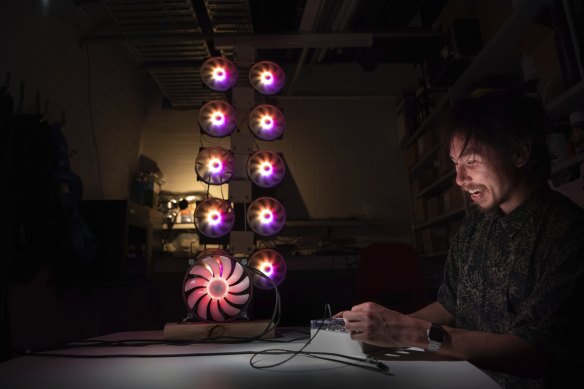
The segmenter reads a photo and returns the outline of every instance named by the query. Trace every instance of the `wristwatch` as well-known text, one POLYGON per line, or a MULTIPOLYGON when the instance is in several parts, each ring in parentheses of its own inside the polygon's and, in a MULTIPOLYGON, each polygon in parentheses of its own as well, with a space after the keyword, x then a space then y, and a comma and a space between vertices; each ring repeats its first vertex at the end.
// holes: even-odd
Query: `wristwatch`
POLYGON ((445 340, 446 334, 442 326, 436 324, 432 324, 430 328, 427 330, 428 344, 427 350, 433 352, 437 352, 445 340))

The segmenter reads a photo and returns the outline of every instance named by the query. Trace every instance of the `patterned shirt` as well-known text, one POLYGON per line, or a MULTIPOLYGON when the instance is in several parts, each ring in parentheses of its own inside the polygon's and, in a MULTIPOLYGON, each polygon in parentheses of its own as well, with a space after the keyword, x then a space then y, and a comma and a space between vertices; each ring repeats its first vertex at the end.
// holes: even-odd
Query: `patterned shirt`
POLYGON ((528 379, 506 374, 487 371, 498 383, 507 388, 529 388, 558 387, 559 379, 570 379, 584 389, 584 379, 576 375, 584 374, 581 356, 584 344, 584 211, 562 195, 546 187, 534 192, 512 212, 506 215, 501 212, 487 214, 474 210, 467 216, 452 243, 445 266, 444 279, 438 293, 438 300, 456 320, 456 328, 492 333, 516 335, 543 352, 550 360, 553 366, 545 380, 528 379), (574 368, 580 358, 579 372, 574 368))

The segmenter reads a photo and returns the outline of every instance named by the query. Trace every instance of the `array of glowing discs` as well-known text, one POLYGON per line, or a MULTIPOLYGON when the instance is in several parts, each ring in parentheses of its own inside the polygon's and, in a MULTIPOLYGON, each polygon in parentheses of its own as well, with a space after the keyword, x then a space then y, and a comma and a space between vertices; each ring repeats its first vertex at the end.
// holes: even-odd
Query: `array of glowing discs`
POLYGON ((260 271, 270 278, 274 284, 262 277, 254 274, 252 278, 254 286, 255 286, 261 289, 270 289, 281 284, 285 278, 287 269, 285 261, 282 255, 280 255, 277 251, 270 249, 264 249, 256 252, 248 259, 248 266, 256 269, 260 271))
POLYGON ((286 218, 285 210, 281 203, 271 197, 260 197, 252 202, 248 208, 247 213, 248 224, 253 231, 262 236, 269 236, 279 233, 284 226, 286 218))
POLYGON ((220 100, 215 100, 207 103, 200 108, 198 120, 201 130, 209 135, 213 137, 224 137, 232 133, 236 127, 237 121, 237 117, 236 110, 229 104, 220 100))
POLYGON ((233 209, 228 201, 216 198, 209 198, 199 203, 195 209, 194 218, 194 222, 197 229, 200 233, 207 237, 216 238, 224 236, 230 232, 233 227, 235 220, 233 209))
POLYGON ((184 279, 183 286, 184 292, 183 296, 187 309, 195 318, 206 321, 219 322, 232 320, 245 315, 248 305, 251 300, 252 286, 248 275, 243 266, 227 253, 221 250, 215 252, 203 252, 187 272, 184 279))
POLYGON ((198 178, 205 183, 212 185, 219 185, 227 182, 233 177, 235 160, 233 154, 228 150, 221 147, 211 147, 200 150, 195 162, 195 170, 198 178))
POLYGON ((213 57, 206 60, 201 67, 200 72, 202 81, 211 89, 215 91, 226 91, 231 88, 236 84, 238 76, 237 68, 235 66, 231 61, 223 57, 213 57))
POLYGON ((275 106, 268 104, 263 104, 256 107, 250 112, 249 119, 249 127, 252 133, 258 138, 263 140, 270 141, 280 138, 284 132, 286 124, 285 118, 282 112, 275 106))
POLYGON ((264 188, 271 188, 281 183, 286 173, 285 163, 280 155, 271 151, 257 151, 248 158, 247 165, 247 172, 248 176, 253 183, 264 188))
POLYGON ((284 71, 275 63, 268 61, 262 61, 253 65, 249 73, 249 80, 252 87, 261 94, 266 95, 272 95, 277 93, 285 86, 286 79, 284 71))

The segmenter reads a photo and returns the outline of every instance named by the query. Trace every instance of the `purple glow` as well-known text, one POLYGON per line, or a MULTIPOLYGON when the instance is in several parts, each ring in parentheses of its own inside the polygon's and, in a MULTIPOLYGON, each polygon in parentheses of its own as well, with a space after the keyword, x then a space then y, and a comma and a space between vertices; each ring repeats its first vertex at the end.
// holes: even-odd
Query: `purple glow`
POLYGON ((195 170, 197 174, 197 178, 210 185, 220 185, 229 181, 232 177, 234 173, 234 157, 230 150, 224 149, 220 147, 208 147, 200 150, 195 163, 195 170))
POLYGON ((260 174, 264 177, 269 177, 273 175, 274 169, 273 165, 269 162, 266 161, 261 163, 259 168, 260 174))
POLYGON ((269 236, 276 234, 284 227, 286 216, 284 208, 276 199, 269 197, 260 197, 251 203, 247 211, 248 224, 253 231, 260 235, 269 236))
POLYGON ((269 115, 264 115, 260 120, 261 129, 265 131, 269 131, 273 129, 275 125, 275 122, 273 118, 269 115))
POLYGON ((286 79, 284 71, 275 63, 268 61, 262 61, 253 65, 249 73, 249 81, 253 88, 260 93, 266 95, 272 95, 277 93, 284 87, 286 79))
POLYGON ((222 216, 220 212, 216 210, 210 210, 207 215, 207 221, 210 225, 215 226, 219 225, 220 224, 222 220, 222 216))
POLYGON ((260 77, 261 81, 264 86, 269 86, 273 85, 275 77, 274 77, 272 73, 268 71, 265 71, 261 73, 260 77))
POLYGON ((217 111, 217 112, 212 113, 211 118, 211 122, 213 126, 220 127, 224 125, 226 121, 225 119, 225 115, 221 112, 217 111))
POLYGON ((265 209, 260 211, 260 217, 261 223, 265 224, 269 224, 273 222, 274 218, 274 216, 271 210, 267 209, 265 209))
POLYGON ((205 61, 201 67, 200 74, 201 72, 201 78, 204 84, 214 91, 226 91, 236 84, 238 76, 237 69, 233 63, 224 57, 214 57, 205 61))
POLYGON ((227 79, 228 75, 226 71, 226 70, 221 67, 218 67, 212 70, 212 74, 213 80, 219 83, 221 83, 225 81, 227 79))
POLYGON ((237 115, 235 109, 226 102, 219 100, 207 102, 200 110, 198 119, 201 130, 213 137, 224 137, 230 134, 235 129, 237 122, 237 115))
POLYGON ((285 164, 281 156, 275 152, 269 151, 258 151, 249 157, 247 164, 247 171, 249 179, 256 185, 266 188, 271 188, 281 183, 286 173, 285 164))
POLYGON ((197 229, 201 234, 212 238, 216 238, 224 236, 230 232, 234 225, 235 217, 231 203, 225 200, 216 198, 209 198, 197 204, 194 215, 194 222, 197 229))
POLYGON ((220 173, 223 169, 223 165, 220 159, 216 158, 213 158, 209 160, 208 168, 209 170, 212 174, 216 174, 220 173))
POLYGON ((277 107, 267 104, 262 104, 252 110, 249 116, 249 128, 256 137, 260 139, 269 141, 277 139, 281 137, 285 129, 286 122, 283 114, 277 107))
POLYGON ((277 251, 270 249, 263 249, 258 251, 257 251, 249 258, 248 265, 253 268, 258 270, 271 279, 273 283, 258 275, 254 275, 254 285, 261 289, 272 289, 274 285, 277 286, 282 283, 286 275, 286 264, 283 257, 277 251))

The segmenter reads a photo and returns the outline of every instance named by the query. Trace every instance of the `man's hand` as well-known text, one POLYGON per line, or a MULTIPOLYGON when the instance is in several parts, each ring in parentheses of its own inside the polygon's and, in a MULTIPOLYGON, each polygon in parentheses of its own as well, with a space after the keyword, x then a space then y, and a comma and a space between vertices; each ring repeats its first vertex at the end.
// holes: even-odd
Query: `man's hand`
POLYGON ((382 347, 413 347, 413 346, 425 348, 427 345, 427 329, 432 325, 428 321, 407 316, 374 303, 370 302, 366 302, 355 306, 349 311, 340 312, 333 317, 342 317, 345 321, 345 328, 351 333, 351 339, 382 347))

